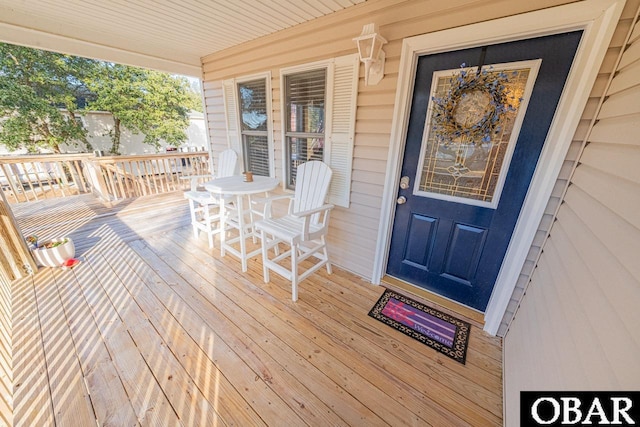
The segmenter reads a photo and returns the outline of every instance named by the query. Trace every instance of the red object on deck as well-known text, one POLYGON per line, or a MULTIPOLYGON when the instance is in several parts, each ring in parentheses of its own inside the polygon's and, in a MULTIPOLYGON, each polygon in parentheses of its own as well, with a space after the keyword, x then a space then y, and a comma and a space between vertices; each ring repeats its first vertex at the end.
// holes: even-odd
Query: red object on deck
POLYGON ((66 269, 70 269, 74 267, 80 263, 80 260, 79 260, 75 258, 71 258, 63 262, 61 266, 66 269))

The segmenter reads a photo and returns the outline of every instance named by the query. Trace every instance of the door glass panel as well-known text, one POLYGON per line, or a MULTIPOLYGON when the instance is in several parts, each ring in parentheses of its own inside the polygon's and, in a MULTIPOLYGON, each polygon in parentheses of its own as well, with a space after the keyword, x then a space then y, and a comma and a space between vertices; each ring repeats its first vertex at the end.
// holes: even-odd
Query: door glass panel
POLYGON ((541 60, 484 66, 482 84, 472 77, 478 73, 476 68, 437 71, 433 74, 430 103, 428 110, 414 190, 415 195, 437 198, 492 208, 497 207, 499 198, 536 76, 541 60))

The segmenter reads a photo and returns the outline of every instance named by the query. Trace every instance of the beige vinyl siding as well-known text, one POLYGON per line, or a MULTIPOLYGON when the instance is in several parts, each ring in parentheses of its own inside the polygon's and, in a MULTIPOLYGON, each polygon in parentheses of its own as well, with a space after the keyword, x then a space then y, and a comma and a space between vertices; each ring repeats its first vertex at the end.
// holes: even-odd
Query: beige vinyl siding
MULTIPOLYGON (((623 52, 611 83, 594 88, 593 96, 606 95, 593 126, 586 134, 587 143, 570 178, 570 182, 542 250, 535 269, 519 303, 504 340, 505 425, 516 425, 519 418, 519 392, 525 390, 621 390, 636 389, 640 381, 640 336, 638 332, 640 292, 640 214, 640 138, 640 25, 636 24, 627 46, 621 40, 620 33, 630 34, 632 24, 636 22, 640 1, 635 0, 627 3, 610 51, 616 58, 623 52)), ((601 70, 601 81, 607 81, 616 61, 611 59, 601 70)), ((591 115, 596 111, 591 101, 591 115)))
POLYGON ((202 62, 205 84, 205 98, 214 150, 219 149, 215 141, 225 141, 224 129, 219 126, 224 123, 224 111, 217 108, 222 96, 219 88, 222 80, 268 71, 272 73, 273 117, 276 177, 282 179, 282 145, 280 115, 280 69, 355 53, 357 49, 352 39, 361 33, 363 25, 373 22, 379 24, 380 34, 389 41, 384 47, 386 55, 385 76, 377 86, 364 86, 364 68, 361 64, 356 113, 354 154, 349 209, 337 207, 332 214, 329 242, 333 260, 338 265, 369 279, 373 276, 376 243, 384 185, 389 145, 402 42, 407 37, 540 9, 572 2, 565 0, 537 0, 532 2, 457 0, 442 2, 427 0, 371 0, 291 29, 285 30, 203 58, 202 62))
MULTIPOLYGON (((507 308, 497 335, 504 336, 511 321, 519 305, 534 268, 541 254, 541 248, 549 234, 552 225, 568 183, 582 149, 586 137, 591 128, 595 115, 621 51, 629 33, 635 11, 633 5, 637 3, 631 2, 627 4, 617 27, 593 88, 588 102, 572 141, 551 197, 546 207, 544 216, 539 226, 535 238, 517 282, 516 287, 507 308)), ((599 119, 606 110, 614 107, 602 106, 599 119)), ((614 80, 611 85, 620 85, 614 80)), ((637 67, 631 73, 640 71, 637 67)), ((627 70, 624 74, 631 74, 627 70)))
POLYGON ((203 85, 205 108, 211 149, 214 153, 218 153, 228 148, 228 142, 226 128, 226 123, 223 93, 223 88, 222 81, 216 81, 212 82, 205 82, 203 85))

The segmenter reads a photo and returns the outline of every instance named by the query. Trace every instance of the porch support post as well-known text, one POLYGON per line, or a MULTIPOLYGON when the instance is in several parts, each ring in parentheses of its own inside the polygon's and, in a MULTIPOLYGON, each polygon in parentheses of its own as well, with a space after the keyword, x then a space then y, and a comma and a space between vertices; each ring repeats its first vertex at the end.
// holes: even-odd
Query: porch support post
POLYGON ((0 279, 10 282, 38 270, 34 259, 28 248, 6 199, 2 191, 0 191, 0 250, 4 255, 0 260, 0 279))

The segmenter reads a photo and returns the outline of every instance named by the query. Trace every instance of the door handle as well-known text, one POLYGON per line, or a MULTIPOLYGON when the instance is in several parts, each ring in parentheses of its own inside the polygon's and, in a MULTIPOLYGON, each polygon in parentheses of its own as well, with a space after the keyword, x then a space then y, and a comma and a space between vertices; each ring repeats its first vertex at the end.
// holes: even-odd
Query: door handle
POLYGON ((407 176, 403 176, 400 181, 400 188, 403 189, 407 189, 409 188, 410 178, 407 176))
POLYGON ((397 200, 397 204, 401 205, 406 203, 407 200, 405 196, 399 196, 397 200))

